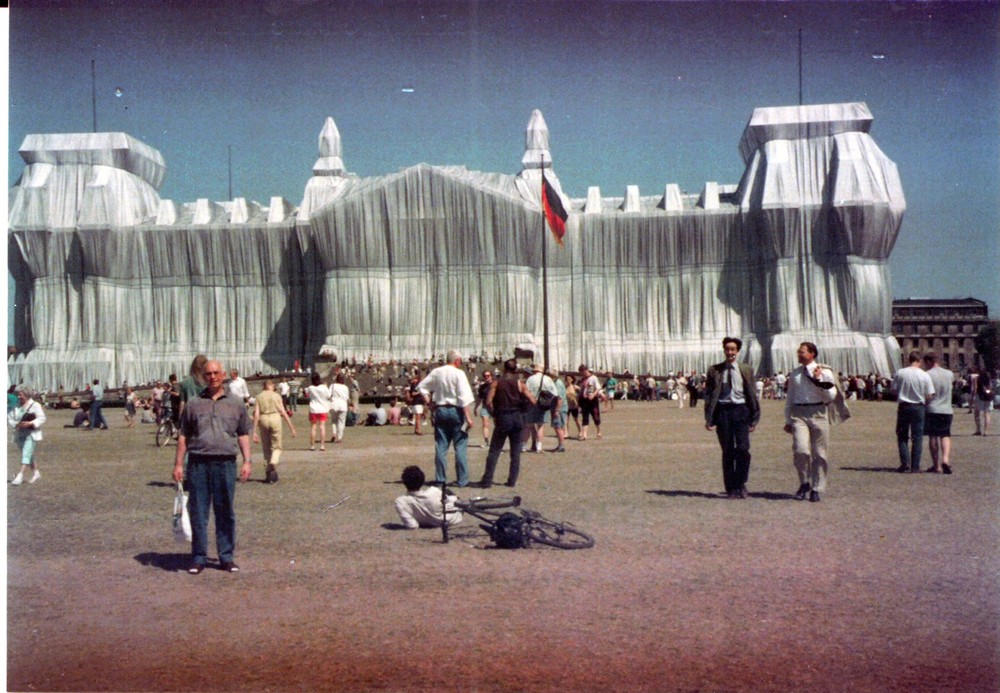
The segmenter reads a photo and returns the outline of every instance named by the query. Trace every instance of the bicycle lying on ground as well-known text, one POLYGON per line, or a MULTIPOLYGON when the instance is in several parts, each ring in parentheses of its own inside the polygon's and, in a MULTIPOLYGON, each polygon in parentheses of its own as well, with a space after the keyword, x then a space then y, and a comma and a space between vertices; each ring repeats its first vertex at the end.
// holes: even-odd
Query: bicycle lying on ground
MULTIPOLYGON (((448 490, 446 484, 441 484, 443 493, 442 500, 445 515, 460 511, 481 521, 480 527, 487 532, 494 543, 501 548, 526 548, 535 543, 562 549, 581 549, 594 547, 595 541, 593 537, 567 522, 558 522, 547 519, 538 512, 521 507, 521 497, 503 498, 476 497, 468 499, 455 499, 454 510, 447 507, 448 490)), ((449 543, 449 526, 445 521, 442 525, 443 542, 449 543)))

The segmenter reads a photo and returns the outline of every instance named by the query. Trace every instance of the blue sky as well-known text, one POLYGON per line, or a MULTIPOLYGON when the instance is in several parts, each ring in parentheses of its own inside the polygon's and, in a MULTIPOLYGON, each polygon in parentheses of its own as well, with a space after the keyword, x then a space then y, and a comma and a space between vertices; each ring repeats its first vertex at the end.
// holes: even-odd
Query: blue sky
POLYGON ((544 111, 555 167, 566 192, 577 198, 597 184, 605 195, 622 195, 626 185, 638 184, 643 195, 661 194, 667 182, 696 193, 708 181, 737 183, 744 169, 736 145, 754 108, 798 103, 798 31, 802 29, 804 103, 866 101, 875 117, 871 135, 898 167, 909 207, 891 261, 894 297, 977 297, 1000 309, 1000 3, 954 2, 418 2, 318 1, 174 2, 13 0, 9 15, 10 73, 8 172, 11 186, 24 168, 17 150, 26 133, 91 131, 91 59, 96 61, 98 130, 127 132, 160 150, 168 166, 161 197, 182 201, 227 198, 227 147, 233 146, 233 193, 263 202, 278 194, 298 204, 317 155, 317 137, 326 116, 333 116, 341 133, 346 167, 361 176, 387 173, 418 163, 463 164, 472 169, 517 173, 523 151, 525 126, 534 107, 544 111))

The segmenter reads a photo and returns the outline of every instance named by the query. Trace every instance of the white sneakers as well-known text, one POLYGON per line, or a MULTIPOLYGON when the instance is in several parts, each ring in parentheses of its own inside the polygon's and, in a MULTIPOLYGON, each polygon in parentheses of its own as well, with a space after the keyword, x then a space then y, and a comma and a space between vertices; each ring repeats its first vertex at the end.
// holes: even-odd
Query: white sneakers
MULTIPOLYGON (((24 481, 23 472, 19 472, 11 482, 12 485, 22 485, 24 481)), ((32 484, 36 482, 41 479, 41 475, 39 471, 35 470, 32 476, 29 480, 28 483, 32 484)))

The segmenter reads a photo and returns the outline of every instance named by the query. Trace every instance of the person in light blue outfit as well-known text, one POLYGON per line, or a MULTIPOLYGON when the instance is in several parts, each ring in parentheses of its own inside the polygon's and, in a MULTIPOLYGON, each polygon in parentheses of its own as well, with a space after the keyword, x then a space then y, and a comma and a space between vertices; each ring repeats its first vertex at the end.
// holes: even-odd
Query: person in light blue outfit
POLYGON ((558 442, 557 447, 549 451, 559 453, 565 452, 564 442, 567 436, 567 423, 569 407, 566 386, 562 378, 560 378, 558 373, 555 368, 548 370, 548 374, 553 381, 557 392, 558 401, 551 411, 550 417, 552 426, 556 434, 558 442))
POLYGON ((100 383, 99 379, 94 379, 91 390, 92 400, 90 414, 90 430, 100 429, 107 430, 108 426, 102 411, 104 394, 104 388, 100 383))
POLYGON ((24 474, 29 468, 34 472, 27 483, 36 483, 41 477, 35 461, 35 450, 37 443, 41 441, 43 437, 41 426, 45 423, 46 419, 44 408, 35 400, 32 392, 22 389, 16 393, 18 405, 8 412, 8 424, 15 429, 15 442, 21 450, 21 467, 15 478, 11 481, 12 485, 21 485, 24 480, 24 474))

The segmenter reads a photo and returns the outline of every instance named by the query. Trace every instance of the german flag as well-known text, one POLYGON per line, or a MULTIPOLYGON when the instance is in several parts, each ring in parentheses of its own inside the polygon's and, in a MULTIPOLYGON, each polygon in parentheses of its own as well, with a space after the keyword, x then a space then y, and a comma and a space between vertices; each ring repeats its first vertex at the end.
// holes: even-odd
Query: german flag
POLYGON ((564 208, 559 195, 551 186, 542 171, 542 201, 545 217, 557 243, 562 247, 565 234, 565 225, 568 215, 564 208))

